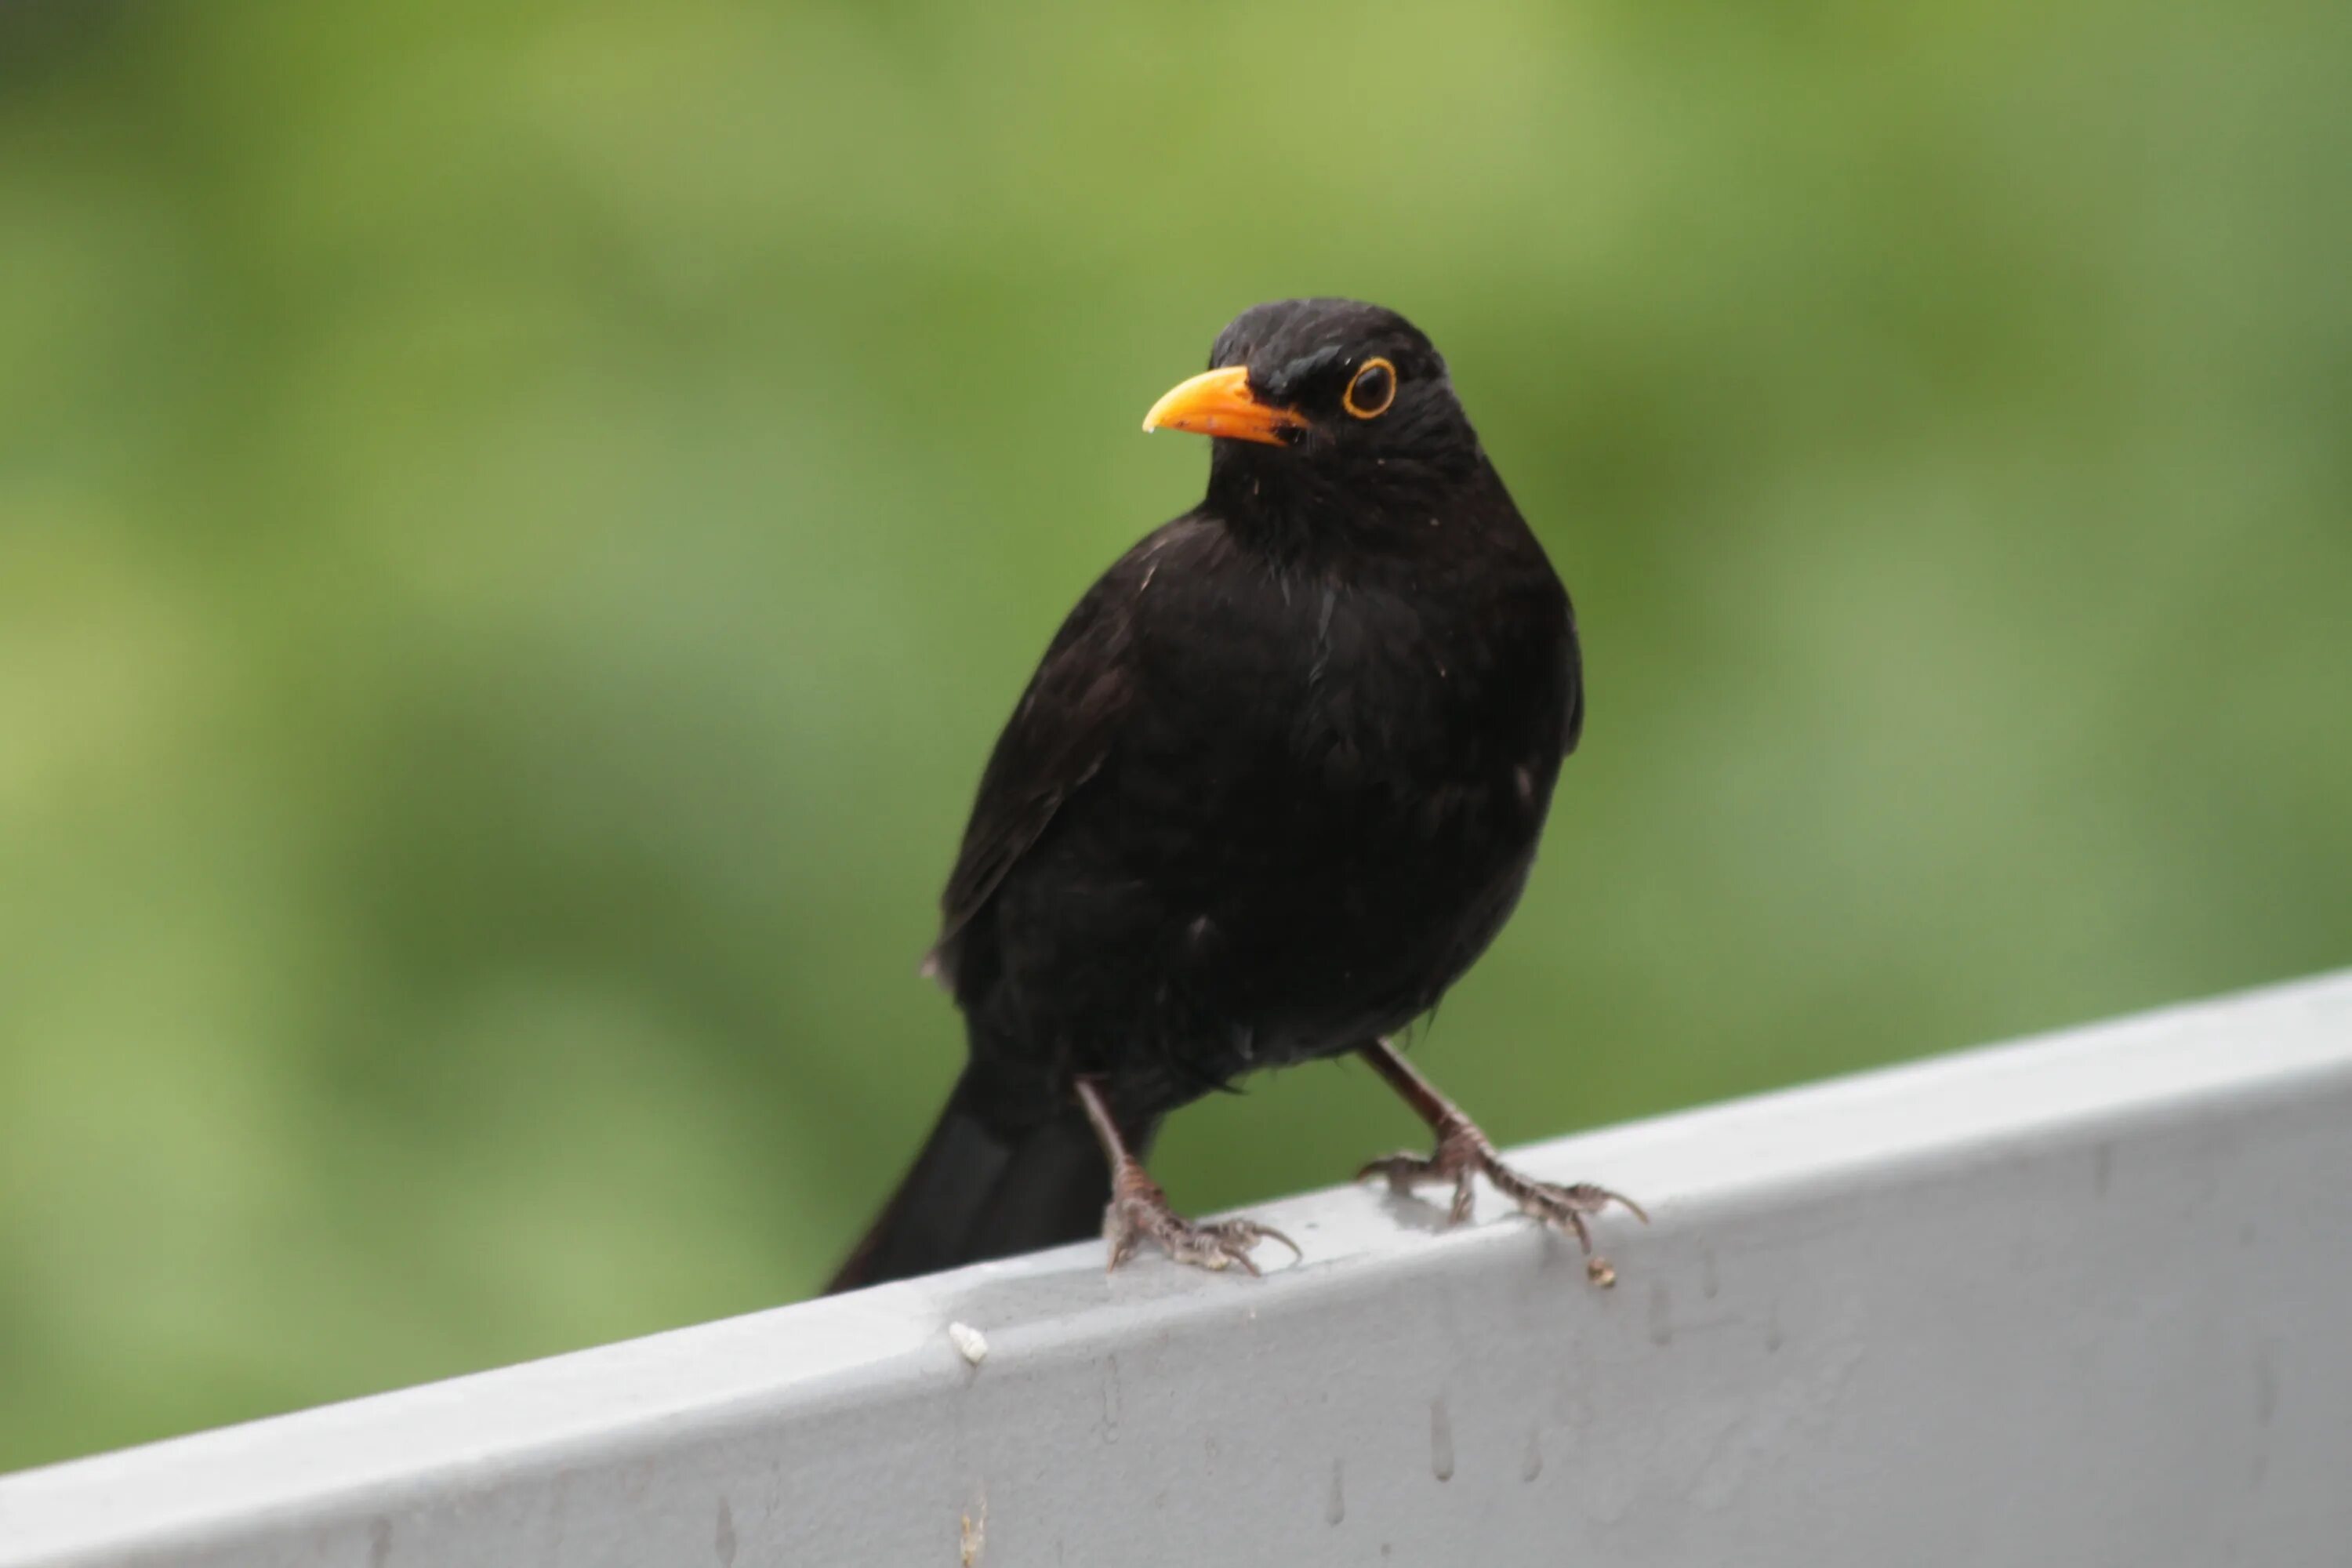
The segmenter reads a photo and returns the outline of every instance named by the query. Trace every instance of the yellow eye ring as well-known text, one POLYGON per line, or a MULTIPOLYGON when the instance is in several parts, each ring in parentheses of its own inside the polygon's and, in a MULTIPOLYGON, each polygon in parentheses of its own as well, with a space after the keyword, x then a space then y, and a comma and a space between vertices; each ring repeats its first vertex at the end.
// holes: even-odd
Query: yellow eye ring
POLYGON ((1343 406, 1349 415, 1360 419, 1370 419, 1384 414, 1393 403, 1397 389, 1397 377, 1394 365, 1386 358, 1376 357, 1367 361, 1355 374, 1343 395, 1343 406))

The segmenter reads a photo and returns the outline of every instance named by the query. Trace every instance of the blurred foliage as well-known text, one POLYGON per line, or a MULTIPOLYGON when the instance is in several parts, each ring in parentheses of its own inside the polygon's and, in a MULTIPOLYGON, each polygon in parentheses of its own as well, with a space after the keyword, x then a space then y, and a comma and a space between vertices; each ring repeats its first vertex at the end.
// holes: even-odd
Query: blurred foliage
MULTIPOLYGON (((1299 291, 1378 298, 1425 325, 1580 602, 1595 695, 1536 884, 1516 924, 1447 1007, 1423 1059, 1510 1141, 2343 963, 2352 952, 2352 10, 2336 0, 1758 5, 1687 0, 1317 5, 264 5, 23 0, 0 9, 0 1468, 774 1304, 814 1288, 896 1173, 956 1068, 956 1020, 914 969, 984 750, 1066 605, 1129 540, 1197 496, 1206 452, 1135 425, 1242 305, 1299 291)), ((1161 1164, 1181 1202, 1207 1208, 1336 1180, 1412 1130, 1360 1069, 1320 1067, 1180 1117, 1161 1164)))

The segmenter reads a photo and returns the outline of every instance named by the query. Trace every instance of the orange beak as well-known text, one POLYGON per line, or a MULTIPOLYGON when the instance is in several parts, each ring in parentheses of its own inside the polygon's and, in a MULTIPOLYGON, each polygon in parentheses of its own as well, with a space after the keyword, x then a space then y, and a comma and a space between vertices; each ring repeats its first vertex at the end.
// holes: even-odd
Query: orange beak
POLYGON ((1274 445, 1286 444, 1288 432, 1307 426, 1308 419, 1296 411, 1261 402, 1250 389, 1246 366, 1234 366, 1203 373, 1177 384, 1150 407, 1142 425, 1146 432, 1165 428, 1274 445))

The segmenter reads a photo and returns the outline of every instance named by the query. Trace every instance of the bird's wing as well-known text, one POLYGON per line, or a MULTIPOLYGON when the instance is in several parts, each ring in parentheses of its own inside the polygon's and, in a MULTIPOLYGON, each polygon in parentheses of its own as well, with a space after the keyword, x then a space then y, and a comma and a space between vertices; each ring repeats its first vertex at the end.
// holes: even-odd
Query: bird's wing
POLYGON ((1009 872, 1038 841, 1065 803, 1096 775, 1108 756, 1136 693, 1131 659, 1137 602, 1161 553, 1191 527, 1181 519, 1146 538, 1104 574, 1074 608, 1056 635, 995 745, 982 779, 958 859, 942 896, 942 930, 925 967, 944 984, 952 984, 957 938, 991 899, 1009 872))

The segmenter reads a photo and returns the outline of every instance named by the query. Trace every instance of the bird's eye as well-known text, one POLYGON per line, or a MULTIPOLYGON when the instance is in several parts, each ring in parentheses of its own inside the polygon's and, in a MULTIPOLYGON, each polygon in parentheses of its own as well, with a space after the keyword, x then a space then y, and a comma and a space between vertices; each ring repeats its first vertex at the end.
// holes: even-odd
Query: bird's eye
POLYGON ((1349 414, 1360 419, 1374 418, 1386 412, 1393 401, 1396 392, 1396 376, 1393 365, 1386 358, 1374 358, 1366 362, 1356 373, 1343 395, 1343 405, 1349 414))

